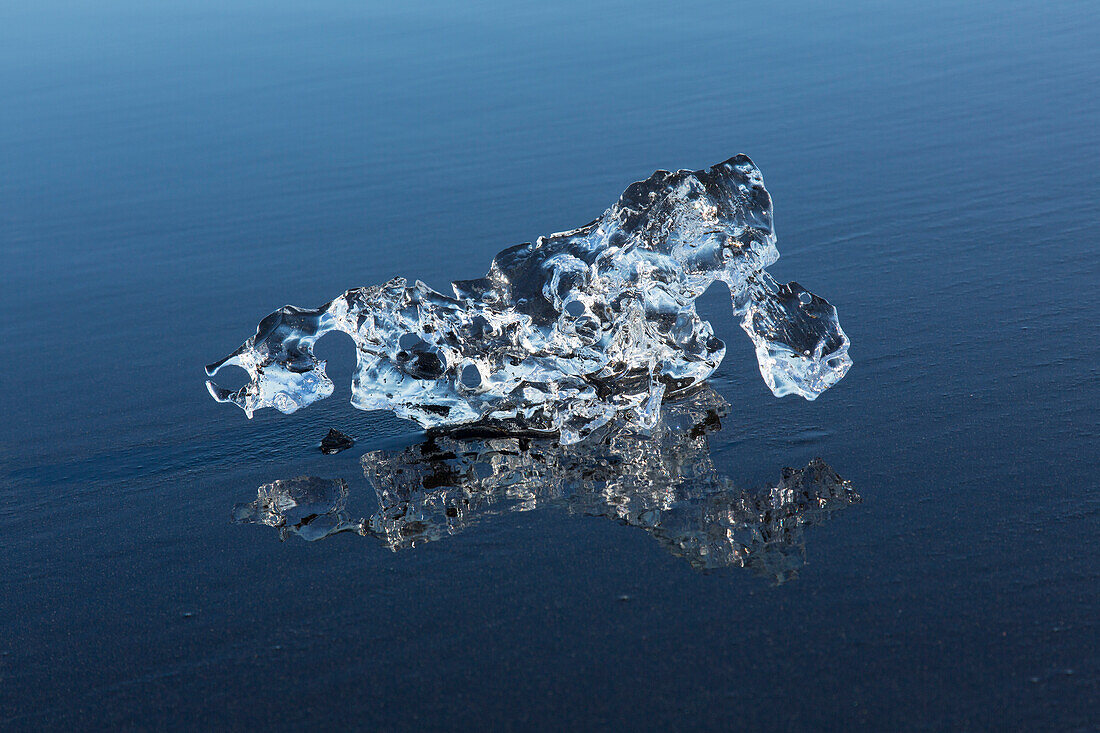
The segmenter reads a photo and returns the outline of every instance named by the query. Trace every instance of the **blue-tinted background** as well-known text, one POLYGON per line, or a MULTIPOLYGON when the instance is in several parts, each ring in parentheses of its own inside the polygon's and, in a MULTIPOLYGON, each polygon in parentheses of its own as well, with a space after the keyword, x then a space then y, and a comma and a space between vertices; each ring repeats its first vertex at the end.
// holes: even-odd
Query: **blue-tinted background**
POLYGON ((162 727, 341 724, 385 729, 599 725, 628 728, 953 727, 1089 728, 1100 692, 1099 335, 1100 6, 1093 2, 618 2, 514 3, 62 2, 0 4, 0 333, 6 346, 0 455, 0 724, 162 727), (724 473, 751 487, 819 454, 857 487, 865 502, 807 533, 807 563, 798 580, 776 587, 741 569, 699 574, 634 528, 556 512, 510 513, 450 539, 398 554, 352 533, 313 543, 230 522, 233 504, 254 499, 259 483, 308 473, 346 478, 366 514, 374 499, 356 461, 364 450, 413 435, 415 425, 346 405, 353 347, 336 339, 319 346, 339 387, 335 397, 292 416, 261 413, 252 421, 206 395, 202 365, 232 351, 267 313, 287 302, 313 307, 349 288, 403 275, 436 285, 480 275, 498 249, 592 220, 631 182, 659 168, 702 168, 742 151, 754 157, 774 197, 781 259, 771 270, 780 281, 795 279, 837 304, 856 364, 843 382, 814 403, 769 395, 722 292, 707 293, 700 307, 729 347, 713 385, 734 407, 711 452, 724 473), (326 458, 314 446, 331 425, 358 437, 356 449, 326 458))

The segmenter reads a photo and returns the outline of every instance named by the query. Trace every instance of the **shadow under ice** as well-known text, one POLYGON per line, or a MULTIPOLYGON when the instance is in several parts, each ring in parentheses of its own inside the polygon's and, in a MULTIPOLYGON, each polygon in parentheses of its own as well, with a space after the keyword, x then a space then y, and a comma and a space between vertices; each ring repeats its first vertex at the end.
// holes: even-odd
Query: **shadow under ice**
POLYGON ((552 438, 455 432, 430 435, 424 442, 399 450, 375 450, 361 457, 362 469, 376 491, 378 509, 368 518, 353 518, 346 509, 349 496, 347 481, 304 476, 262 485, 255 501, 235 507, 236 521, 277 527, 284 539, 292 533, 311 541, 348 531, 377 538, 396 551, 454 535, 502 512, 554 507, 575 514, 608 518, 646 531, 673 555, 685 558, 696 570, 744 566, 779 584, 793 578, 806 561, 804 530, 825 520, 834 512, 862 501, 851 485, 817 457, 802 469, 784 468, 776 484, 752 491, 736 487, 732 480, 718 472, 710 456, 709 435, 719 430, 729 405, 715 392, 707 386, 667 406, 659 424, 648 433, 626 426, 608 426, 584 442, 564 446, 552 438))

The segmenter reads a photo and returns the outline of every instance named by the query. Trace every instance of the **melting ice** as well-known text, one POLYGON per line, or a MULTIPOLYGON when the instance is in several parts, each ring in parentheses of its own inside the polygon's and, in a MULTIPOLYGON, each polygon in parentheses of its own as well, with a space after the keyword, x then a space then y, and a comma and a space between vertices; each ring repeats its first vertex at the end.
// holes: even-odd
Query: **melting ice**
POLYGON ((812 400, 843 377, 851 365, 848 339, 840 327, 835 307, 795 283, 779 284, 763 270, 778 259, 770 198, 758 168, 746 155, 739 155, 703 171, 658 171, 644 181, 633 183, 604 215, 587 225, 503 250, 494 258, 485 277, 452 283, 453 297, 398 277, 382 285, 353 289, 315 310, 287 305, 260 321, 256 334, 227 357, 205 368, 211 377, 227 364, 245 368, 252 380, 234 392, 207 382, 214 399, 239 405, 248 414, 268 406, 287 414, 332 394, 333 384, 312 349, 318 338, 334 330, 350 334, 357 346, 357 365, 352 384, 352 405, 365 410, 388 409, 427 428, 477 423, 507 430, 559 433, 562 444, 576 443, 613 419, 645 430, 657 425, 663 400, 703 382, 720 364, 726 347, 695 311, 695 300, 717 279, 728 286, 735 315, 754 344, 761 374, 776 397, 794 393, 812 400))

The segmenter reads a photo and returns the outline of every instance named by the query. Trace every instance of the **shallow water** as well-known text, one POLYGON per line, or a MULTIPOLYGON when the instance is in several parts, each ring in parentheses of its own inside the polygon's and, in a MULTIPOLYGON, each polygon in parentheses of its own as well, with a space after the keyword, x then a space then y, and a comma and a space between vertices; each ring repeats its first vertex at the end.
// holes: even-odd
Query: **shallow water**
POLYGON ((405 4, 399 9, 330 0, 305 10, 292 3, 46 3, 0 6, 0 244, 3 248, 2 333, 9 348, 0 452, 0 724, 158 727, 357 724, 369 728, 614 725, 618 727, 1089 728, 1100 692, 1098 517, 1100 330, 1097 319, 1100 122, 1100 9, 1094 2, 735 5, 728 3, 405 4), (773 486, 783 468, 823 457, 863 499, 804 531, 804 563, 787 583, 735 566, 700 573, 639 528, 567 511, 498 511, 457 534, 401 551, 348 531, 312 543, 269 527, 234 524, 234 505, 255 501, 260 485, 307 474, 347 481, 350 512, 367 517, 378 507, 359 458, 371 450, 398 452, 424 441, 411 424, 346 405, 352 346, 335 338, 319 344, 339 389, 334 397, 288 417, 260 412, 252 422, 206 395, 202 366, 238 346, 262 316, 284 304, 319 305, 348 288, 403 275, 443 288, 449 280, 479 276, 500 248, 591 221, 629 184, 658 168, 703 167, 743 151, 754 157, 773 195, 781 259, 770 272, 821 293, 837 306, 856 362, 846 379, 814 403, 769 395, 723 293, 709 292, 698 305, 729 349, 711 387, 732 406, 706 447, 715 469, 742 488, 773 486), (315 447, 331 426, 357 437, 354 449, 325 457, 315 447))

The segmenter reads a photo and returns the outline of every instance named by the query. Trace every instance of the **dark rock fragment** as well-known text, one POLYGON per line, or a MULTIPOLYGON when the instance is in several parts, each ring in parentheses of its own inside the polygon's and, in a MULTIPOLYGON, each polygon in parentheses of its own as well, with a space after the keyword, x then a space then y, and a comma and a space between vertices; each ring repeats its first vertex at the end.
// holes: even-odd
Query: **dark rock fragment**
POLYGON ((354 444, 354 440, 345 434, 335 429, 330 429, 329 433, 323 438, 320 444, 320 450, 327 455, 332 455, 352 447, 354 444))

